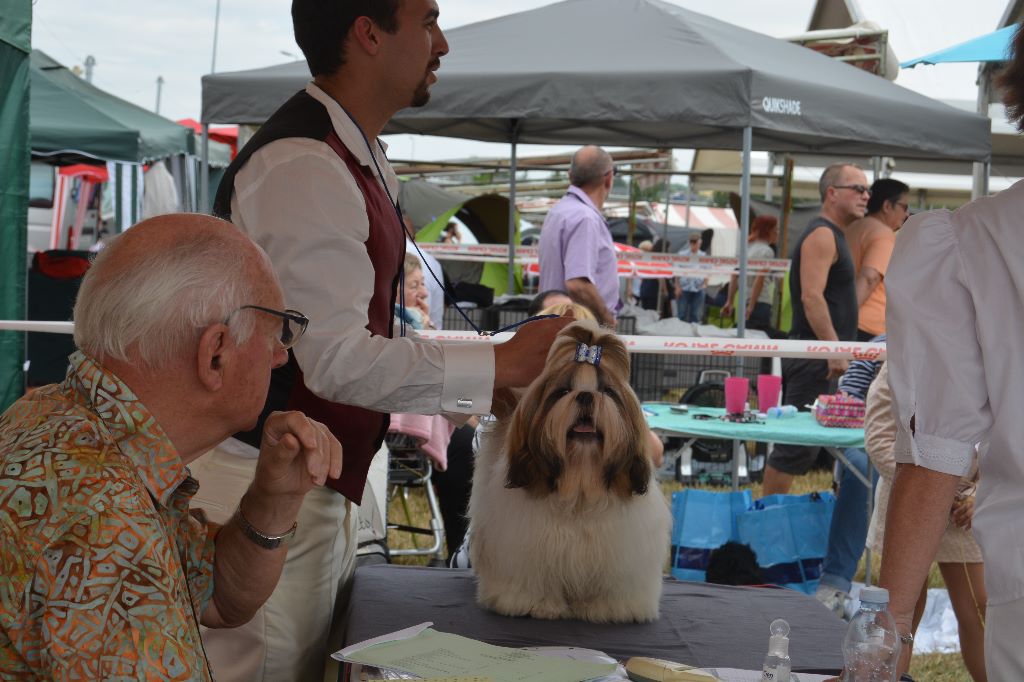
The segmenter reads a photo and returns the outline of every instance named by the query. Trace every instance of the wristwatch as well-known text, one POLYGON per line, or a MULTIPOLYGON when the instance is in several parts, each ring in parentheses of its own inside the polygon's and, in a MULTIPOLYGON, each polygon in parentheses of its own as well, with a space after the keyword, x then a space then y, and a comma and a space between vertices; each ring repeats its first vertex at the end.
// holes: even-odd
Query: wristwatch
POLYGON ((913 644, 914 640, 914 636, 912 632, 908 632, 904 633, 900 633, 899 636, 900 642, 905 646, 909 646, 913 644))
POLYGON ((234 515, 237 519, 240 527, 245 537, 263 549, 272 550, 276 549, 287 543, 295 534, 297 527, 297 523, 293 523, 292 527, 282 535, 267 535, 255 528, 244 516, 239 505, 234 515))

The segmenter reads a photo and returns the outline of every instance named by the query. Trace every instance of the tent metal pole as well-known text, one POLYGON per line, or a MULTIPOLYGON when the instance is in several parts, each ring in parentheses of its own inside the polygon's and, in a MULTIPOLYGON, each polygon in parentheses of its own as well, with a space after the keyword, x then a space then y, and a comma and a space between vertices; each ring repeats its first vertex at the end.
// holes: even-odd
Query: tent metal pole
MULTIPOLYGON (((977 113, 987 118, 989 114, 989 104, 991 99, 992 85, 992 71, 987 64, 982 64, 979 68, 977 104, 977 113)), ((975 200, 988 194, 989 177, 991 170, 989 161, 984 162, 974 162, 972 169, 972 184, 971 201, 975 200)))
MULTIPOLYGON (((750 205, 752 134, 752 127, 748 126, 743 129, 742 144, 741 210, 741 228, 739 254, 739 294, 736 308, 737 320, 737 337, 742 339, 745 335, 747 288, 747 270, 750 205)), ((733 441, 733 453, 731 465, 732 476, 731 477, 732 489, 737 491, 739 482, 741 445, 739 441, 733 441)), ((737 358, 736 375, 743 376, 744 358, 737 358)), ((747 467, 749 477, 749 458, 745 458, 747 467)))
POLYGON ((199 213, 210 213, 209 200, 209 124, 204 122, 202 125, 201 142, 201 155, 199 189, 199 213))
MULTIPOLYGON (((670 182, 672 176, 666 175, 664 180, 665 202, 665 220, 663 225, 662 246, 661 252, 666 253, 670 251, 668 234, 669 222, 669 214, 671 210, 671 187, 670 182)), ((656 308, 660 315, 662 308, 664 299, 667 293, 667 286, 663 287, 661 282, 659 282, 657 301, 656 308)), ((630 281, 630 294, 632 290, 632 278, 630 281)))
POLYGON ((515 241, 516 185, 517 147, 519 135, 519 119, 512 120, 510 160, 509 169, 510 174, 509 193, 508 236, 508 269, 507 292, 510 295, 514 293, 515 277, 515 241))
MULTIPOLYGON (((750 190, 751 181, 750 177, 752 144, 752 128, 748 126, 743 129, 742 169, 741 188, 741 226, 739 256, 739 280, 738 285, 739 299, 736 307, 737 315, 737 336, 742 339, 745 335, 746 325, 745 314, 748 294, 747 287, 748 243, 750 224, 750 190)), ((742 367, 742 358, 739 366, 742 367)))

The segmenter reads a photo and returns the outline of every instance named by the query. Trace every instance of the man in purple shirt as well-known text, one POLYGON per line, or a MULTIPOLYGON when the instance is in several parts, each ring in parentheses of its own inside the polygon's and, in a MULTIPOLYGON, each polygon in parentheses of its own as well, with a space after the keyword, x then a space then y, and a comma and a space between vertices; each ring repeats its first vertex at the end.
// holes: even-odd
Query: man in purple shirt
POLYGON ((598 146, 584 146, 573 155, 570 170, 570 187, 567 193, 549 212, 542 226, 539 246, 540 290, 565 289, 573 299, 591 309, 601 324, 615 328, 615 313, 620 309, 616 251, 601 209, 611 190, 614 174, 612 157, 598 146))

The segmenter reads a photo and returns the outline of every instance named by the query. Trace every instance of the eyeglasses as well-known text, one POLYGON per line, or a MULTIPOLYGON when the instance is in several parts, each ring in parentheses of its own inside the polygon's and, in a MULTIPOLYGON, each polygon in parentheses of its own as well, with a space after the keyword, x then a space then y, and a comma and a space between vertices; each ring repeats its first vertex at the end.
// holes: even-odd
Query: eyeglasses
POLYGON ((871 189, 865 185, 857 184, 851 185, 833 185, 832 187, 839 189, 847 189, 852 190, 859 194, 866 194, 870 197, 872 193, 871 189))
POLYGON ((909 204, 905 202, 893 202, 894 205, 899 207, 903 209, 904 211, 909 213, 909 204))
POLYGON ((234 314, 242 310, 251 309, 267 313, 282 318, 282 329, 279 341, 284 350, 292 347, 304 333, 309 323, 309 319, 298 311, 289 309, 282 311, 256 305, 243 305, 229 314, 224 321, 226 325, 234 314))

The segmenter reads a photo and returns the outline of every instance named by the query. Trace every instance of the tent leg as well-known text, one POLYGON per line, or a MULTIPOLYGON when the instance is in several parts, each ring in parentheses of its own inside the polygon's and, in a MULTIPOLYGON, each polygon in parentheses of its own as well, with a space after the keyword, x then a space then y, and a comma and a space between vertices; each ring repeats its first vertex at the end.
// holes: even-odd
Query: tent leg
MULTIPOLYGON (((739 257, 739 276, 738 287, 739 295, 736 308, 737 314, 737 337, 742 339, 745 335, 745 314, 747 303, 747 285, 748 243, 750 224, 751 159, 752 147, 752 127, 748 126, 743 129, 742 145, 741 210, 741 226, 739 257)), ((742 357, 738 361, 737 372, 741 370, 743 362, 742 357)))
POLYGON ((515 245, 516 185, 517 147, 519 132, 519 121, 515 119, 512 123, 511 139, 510 162, 509 203, 508 224, 508 269, 507 292, 511 296, 515 291, 515 245))
MULTIPOLYGON (((982 116, 989 117, 989 106, 992 90, 992 70, 989 65, 984 63, 979 66, 977 105, 977 113, 982 116)), ((988 194, 989 189, 990 161, 986 162, 974 162, 972 170, 972 184, 971 201, 975 200, 988 194)))
POLYGON ((199 206, 198 211, 201 213, 210 213, 209 186, 209 123, 202 123, 201 146, 200 184, 199 191, 199 206))

